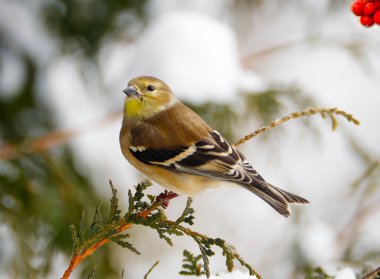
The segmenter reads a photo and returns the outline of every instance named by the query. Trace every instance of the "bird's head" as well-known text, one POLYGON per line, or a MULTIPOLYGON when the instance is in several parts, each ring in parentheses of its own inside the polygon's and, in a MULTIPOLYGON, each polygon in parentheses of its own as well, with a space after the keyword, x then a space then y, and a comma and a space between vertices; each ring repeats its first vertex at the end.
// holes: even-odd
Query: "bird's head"
POLYGON ((126 97, 124 107, 124 113, 125 117, 133 117, 141 119, 147 119, 153 116, 157 113, 166 109, 175 103, 176 99, 168 85, 164 82, 154 77, 146 76, 140 76, 129 81, 127 88, 122 91, 126 94, 126 97))

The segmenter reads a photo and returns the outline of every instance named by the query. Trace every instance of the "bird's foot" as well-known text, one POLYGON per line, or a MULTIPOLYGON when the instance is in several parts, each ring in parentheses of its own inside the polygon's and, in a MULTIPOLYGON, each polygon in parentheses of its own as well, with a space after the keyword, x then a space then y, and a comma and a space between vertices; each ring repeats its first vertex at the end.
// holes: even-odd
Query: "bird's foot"
POLYGON ((176 193, 171 191, 165 190, 165 191, 157 196, 156 199, 157 202, 161 203, 161 206, 166 209, 169 205, 170 200, 178 196, 176 193))

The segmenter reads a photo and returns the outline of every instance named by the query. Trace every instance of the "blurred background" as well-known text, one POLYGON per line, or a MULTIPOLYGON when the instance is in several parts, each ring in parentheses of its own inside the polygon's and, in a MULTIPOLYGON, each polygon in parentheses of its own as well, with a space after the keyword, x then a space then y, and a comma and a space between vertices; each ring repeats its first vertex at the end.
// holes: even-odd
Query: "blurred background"
MULTIPOLYGON (((118 190, 121 206, 127 207, 127 191, 144 178, 124 160, 119 148, 118 135, 122 118, 123 90, 131 78, 140 75, 153 75, 167 82, 179 98, 200 114, 232 142, 281 116, 312 106, 338 107, 351 113, 361 121, 359 128, 340 118, 338 130, 332 133, 330 123, 318 117, 294 120, 241 146, 242 151, 260 173, 271 183, 308 199, 311 205, 293 207, 293 215, 286 220, 255 196, 243 189, 223 188, 206 191, 194 199, 195 219, 194 229, 212 237, 219 237, 234 245, 241 255, 265 278, 304 278, 308 271, 320 265, 333 274, 344 267, 351 278, 377 267, 380 261, 380 144, 380 48, 380 27, 364 28, 350 10, 350 1, 318 0, 293 1, 225 0, 196 1, 152 0, 65 0, 0 0, 0 278, 59 278, 68 265, 73 248, 68 225, 78 223, 83 209, 92 215, 100 200, 106 213, 111 193, 107 184, 110 178, 118 190)), ((179 278, 183 249, 198 253, 196 244, 187 238, 174 238, 174 249, 166 245, 154 232, 142 227, 130 229, 131 241, 143 255, 138 256, 114 244, 103 246, 79 267, 72 278, 84 278, 95 265, 97 278, 120 278, 123 269, 125 278, 142 278, 155 261, 160 260, 150 278, 179 278)), ((186 196, 172 201, 167 214, 174 219, 185 206, 186 196)), ((211 259, 211 270, 214 274, 226 272, 223 256, 219 254, 211 259)), ((164 189, 156 185, 148 190, 157 195, 164 189)))

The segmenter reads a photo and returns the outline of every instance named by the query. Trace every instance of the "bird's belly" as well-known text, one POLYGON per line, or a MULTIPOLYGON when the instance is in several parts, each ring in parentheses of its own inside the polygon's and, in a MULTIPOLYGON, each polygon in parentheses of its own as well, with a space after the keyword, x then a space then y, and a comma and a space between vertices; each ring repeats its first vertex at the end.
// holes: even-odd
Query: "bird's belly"
POLYGON ((168 170, 151 170, 143 173, 148 177, 162 186, 177 193, 184 194, 189 196, 193 196, 208 188, 217 186, 218 181, 213 181, 205 177, 198 176, 187 174, 177 174, 179 173, 174 174, 168 170), (162 172, 160 171, 166 172, 164 175, 160 174, 156 174, 162 172))
POLYGON ((148 165, 142 163, 138 160, 131 154, 125 156, 130 163, 137 169, 149 178, 164 187, 177 193, 184 194, 190 196, 196 195, 203 190, 212 187, 216 187, 221 182, 217 180, 205 177, 182 173, 173 172, 156 166, 148 165))

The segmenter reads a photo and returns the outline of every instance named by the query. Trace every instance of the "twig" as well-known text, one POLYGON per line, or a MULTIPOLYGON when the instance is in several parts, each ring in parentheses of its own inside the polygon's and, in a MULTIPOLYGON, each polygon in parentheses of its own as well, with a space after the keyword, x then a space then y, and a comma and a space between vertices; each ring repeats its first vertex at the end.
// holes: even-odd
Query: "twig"
MULTIPOLYGON (((240 59, 241 63, 245 68, 249 68, 253 65, 255 60, 272 54, 277 52, 282 51, 296 47, 303 46, 312 43, 314 47, 316 43, 323 43, 328 46, 339 47, 347 50, 350 52, 356 52, 352 54, 357 54, 357 48, 358 46, 352 36, 346 36, 346 39, 343 38, 342 34, 336 34, 336 36, 312 36, 302 37, 287 41, 274 46, 263 49, 246 55, 240 59)), ((375 41, 373 45, 372 44, 368 45, 369 49, 375 49, 373 46, 377 45, 379 42, 375 41)), ((362 48, 364 46, 359 46, 362 48)))
POLYGON ((18 158, 20 155, 33 153, 40 152, 57 145, 65 143, 78 136, 91 131, 95 129, 95 128, 99 128, 108 124, 116 119, 120 118, 121 112, 114 112, 101 119, 94 121, 94 120, 78 128, 64 130, 60 130, 49 133, 38 138, 26 141, 18 145, 10 144, 6 144, 0 147, 0 160, 9 160, 18 158))
POLYGON ((270 124, 258 129, 251 133, 238 140, 234 145, 238 146, 245 143, 253 138, 278 126, 292 119, 319 114, 324 118, 327 116, 329 116, 332 122, 332 128, 334 131, 337 127, 337 121, 334 115, 339 115, 345 117, 349 122, 353 122, 356 126, 360 124, 359 120, 358 120, 351 115, 344 111, 337 108, 309 108, 298 112, 294 112, 286 116, 272 122, 270 124))
POLYGON ((380 211, 380 200, 376 200, 376 201, 365 207, 359 209, 341 230, 337 237, 339 246, 343 249, 347 247, 347 245, 353 243, 353 238, 357 236, 357 231, 362 227, 363 223, 367 220, 372 216, 380 211))
MULTIPOLYGON (((81 252, 73 255, 72 259, 71 259, 69 267, 66 270, 61 278, 62 279, 68 279, 76 267, 86 258, 92 254, 99 248, 105 244, 109 243, 111 241, 110 238, 123 232, 129 229, 133 224, 129 223, 128 224, 124 224, 119 227, 114 234, 109 236, 109 238, 104 238, 100 240, 94 244, 89 247, 85 249, 81 252)), ((161 201, 158 201, 154 203, 146 210, 140 212, 138 215, 140 217, 147 218, 150 213, 156 209, 161 205, 161 201)))
MULTIPOLYGON (((350 245, 354 243, 354 240, 362 226, 369 218, 376 214, 380 211, 380 199, 378 199, 369 204, 365 202, 366 194, 366 189, 361 194, 357 202, 357 207, 353 215, 350 219, 337 235, 338 243, 342 250, 345 249, 345 250, 350 249, 350 245)), ((356 179, 354 181, 351 186, 352 190, 357 190, 361 184, 370 179, 370 178, 379 167, 379 161, 374 161, 370 163, 367 169, 356 179)))
MULTIPOLYGON (((92 254, 99 248, 111 241, 108 239, 101 239, 101 240, 91 246, 83 251, 82 253, 78 254, 74 254, 70 262, 69 266, 64 273, 62 277, 62 279, 68 279, 76 267, 86 258, 92 254)), ((127 224, 118 228, 116 235, 128 229, 133 225, 131 224, 127 224)))
POLYGON ((276 52, 279 51, 287 49, 301 45, 310 41, 313 40, 318 39, 315 37, 305 37, 282 43, 278 45, 260 50, 254 53, 249 54, 241 58, 241 62, 244 68, 249 68, 254 60, 271 54, 276 52))
POLYGON ((371 161, 369 166, 364 173, 357 178, 352 184, 351 188, 354 190, 358 189, 361 184, 362 183, 372 175, 380 166, 380 162, 378 161, 373 161, 372 163, 371 161))
POLYGON ((145 274, 144 279, 147 279, 149 275, 153 270, 159 263, 159 261, 156 261, 153 266, 149 269, 147 273, 145 274))
POLYGON ((380 267, 377 268, 364 276, 364 277, 361 278, 363 279, 375 279, 380 278, 380 267))

